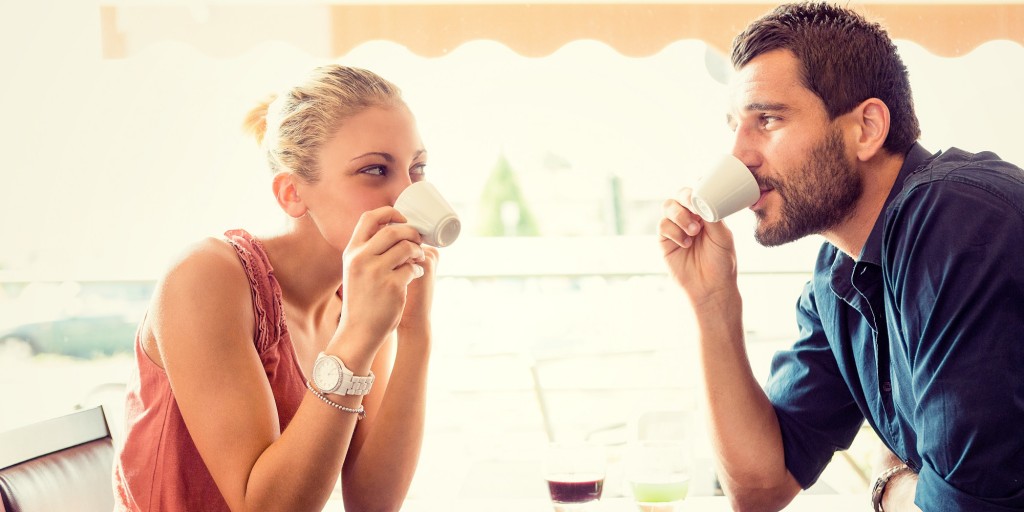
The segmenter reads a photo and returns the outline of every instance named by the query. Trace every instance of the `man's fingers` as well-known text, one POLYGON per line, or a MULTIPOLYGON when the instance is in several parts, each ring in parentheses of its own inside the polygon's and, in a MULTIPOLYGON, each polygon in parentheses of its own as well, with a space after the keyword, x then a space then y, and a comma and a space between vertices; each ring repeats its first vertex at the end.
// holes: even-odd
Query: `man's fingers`
POLYGON ((699 234, 703 225, 703 221, 699 216, 688 209, 676 199, 668 199, 663 204, 663 211, 664 217, 674 223, 689 236, 693 237, 699 234))
POLYGON ((660 222, 658 232, 661 238, 661 244, 665 255, 679 247, 687 248, 692 245, 693 239, 681 228, 673 221, 667 218, 663 218, 660 222))

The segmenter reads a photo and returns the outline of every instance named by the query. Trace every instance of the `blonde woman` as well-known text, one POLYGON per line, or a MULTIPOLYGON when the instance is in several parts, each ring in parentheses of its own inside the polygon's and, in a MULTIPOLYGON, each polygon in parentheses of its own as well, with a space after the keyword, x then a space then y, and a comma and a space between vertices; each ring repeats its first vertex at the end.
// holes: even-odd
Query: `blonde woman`
POLYGON ((392 206, 402 189, 425 177, 426 156, 413 116, 394 85, 369 71, 330 64, 314 70, 304 82, 252 111, 245 123, 267 155, 275 198, 290 221, 283 233, 258 238, 242 230, 228 231, 223 238, 208 238, 187 249, 159 282, 136 340, 136 368, 127 397, 125 443, 115 462, 114 479, 117 510, 170 511, 320 511, 341 476, 345 507, 350 511, 399 510, 413 477, 422 440, 427 366, 431 347, 430 318, 437 250, 421 245, 420 236, 392 206))

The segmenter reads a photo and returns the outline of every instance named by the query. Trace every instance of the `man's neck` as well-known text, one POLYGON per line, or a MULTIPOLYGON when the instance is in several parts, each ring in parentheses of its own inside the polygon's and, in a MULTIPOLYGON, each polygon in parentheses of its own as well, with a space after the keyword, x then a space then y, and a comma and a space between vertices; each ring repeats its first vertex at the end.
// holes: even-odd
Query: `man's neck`
POLYGON ((899 173, 905 158, 904 154, 894 155, 882 151, 869 161, 861 163, 859 170, 863 178, 864 190, 854 209, 844 222, 821 234, 827 241, 855 260, 859 259, 861 252, 885 205, 887 199, 899 173))

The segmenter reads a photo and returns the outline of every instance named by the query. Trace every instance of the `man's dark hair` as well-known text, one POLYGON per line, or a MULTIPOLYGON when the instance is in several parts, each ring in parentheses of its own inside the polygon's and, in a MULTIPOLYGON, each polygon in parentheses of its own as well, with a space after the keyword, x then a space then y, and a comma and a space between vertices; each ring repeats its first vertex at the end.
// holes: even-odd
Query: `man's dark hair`
POLYGON ((905 154, 920 135, 920 127, 914 109, 907 69, 885 30, 877 23, 870 22, 852 10, 825 3, 805 2, 781 5, 753 22, 734 39, 731 58, 735 68, 739 69, 761 54, 778 49, 790 50, 800 62, 803 84, 822 99, 830 120, 849 112, 864 100, 875 97, 884 102, 890 111, 890 129, 883 147, 893 154, 905 154))

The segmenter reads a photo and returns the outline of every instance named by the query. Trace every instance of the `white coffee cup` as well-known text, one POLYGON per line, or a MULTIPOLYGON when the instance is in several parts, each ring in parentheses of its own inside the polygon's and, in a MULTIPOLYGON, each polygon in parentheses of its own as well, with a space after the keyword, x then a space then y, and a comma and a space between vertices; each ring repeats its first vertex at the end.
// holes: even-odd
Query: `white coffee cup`
POLYGON ((409 225, 413 227, 422 235, 423 243, 437 247, 445 247, 452 244, 460 234, 461 228, 461 223, 455 211, 431 183, 424 181, 420 181, 410 185, 400 194, 395 203, 394 207, 406 217, 409 225))
POLYGON ((718 160, 715 165, 699 178, 692 190, 691 201, 698 214, 707 222, 717 222, 725 217, 756 203, 760 196, 760 189, 751 172, 741 161, 728 153, 718 160))

